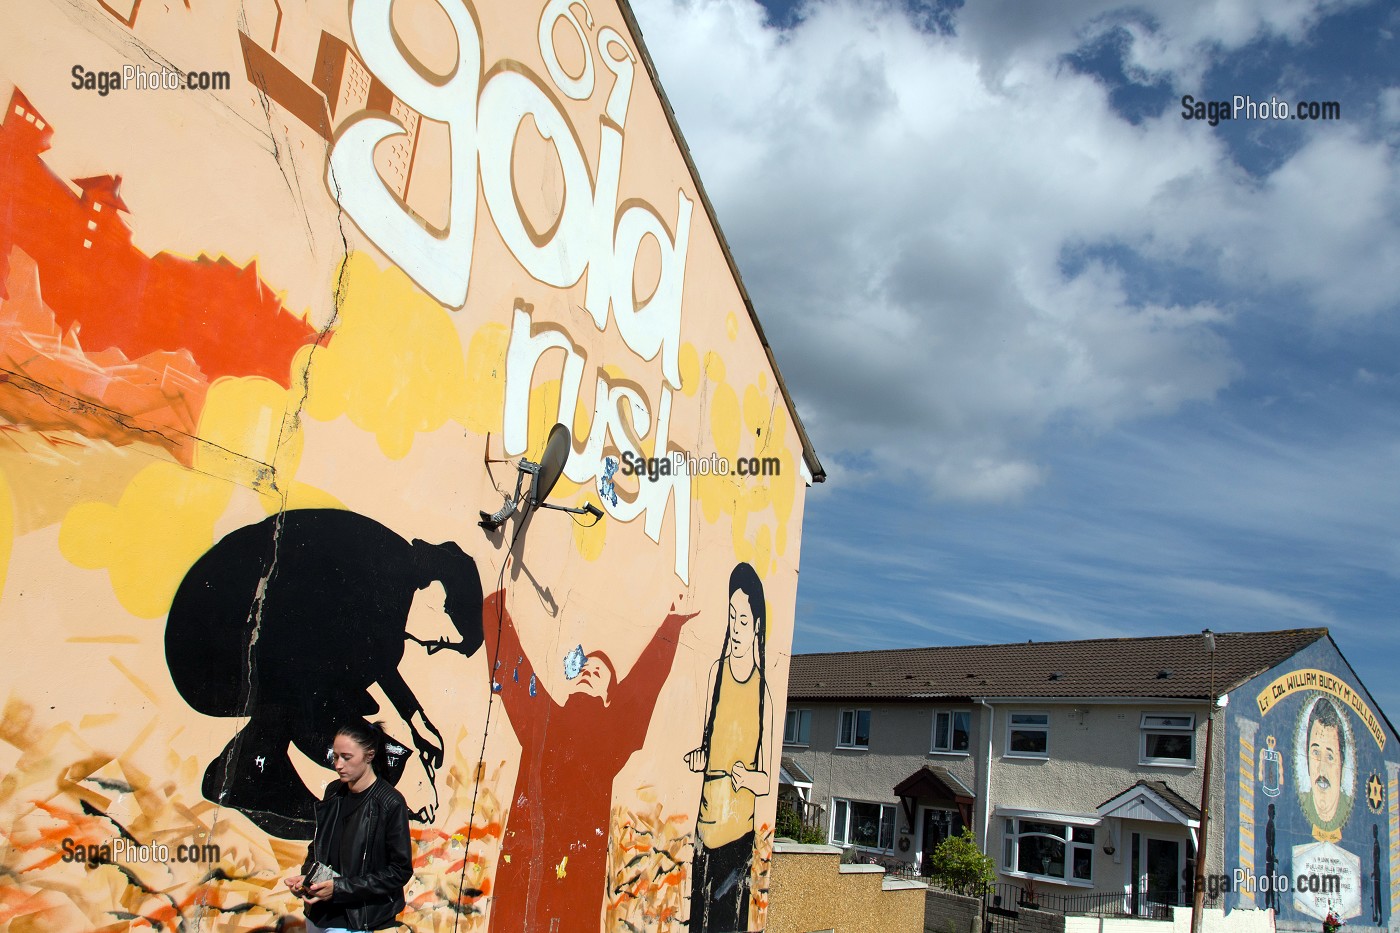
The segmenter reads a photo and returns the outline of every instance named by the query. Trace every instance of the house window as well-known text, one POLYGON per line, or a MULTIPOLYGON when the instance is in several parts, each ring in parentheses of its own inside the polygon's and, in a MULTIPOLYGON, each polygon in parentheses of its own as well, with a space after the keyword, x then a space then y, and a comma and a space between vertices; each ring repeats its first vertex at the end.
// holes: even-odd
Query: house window
POLYGON ((840 727, 838 737, 838 747, 853 748, 868 748, 870 731, 871 711, 867 709, 860 710, 841 710, 840 727))
POLYGON ((932 752, 968 752, 970 747, 970 719, 971 715, 969 711, 937 711, 934 715, 934 728, 932 744, 932 752))
POLYGON ((807 745, 809 741, 811 710, 805 709, 788 710, 786 714, 784 736, 783 740, 785 744, 807 745))
POLYGON ((1013 757, 1048 758, 1049 714, 1042 712, 1011 713, 1008 720, 1007 743, 1006 756, 1013 757))
POLYGON ((890 804, 879 804, 833 798, 831 839, 834 844, 888 850, 893 849, 895 829, 895 806, 890 804))
POLYGON ((1144 713, 1141 720, 1140 763, 1186 766, 1193 766, 1195 762, 1194 750, 1195 714, 1170 714, 1144 713))
POLYGON ((1092 883, 1092 864, 1096 831, 1091 827, 1020 818, 1006 818, 1002 865, 1005 872, 1062 881, 1092 883))

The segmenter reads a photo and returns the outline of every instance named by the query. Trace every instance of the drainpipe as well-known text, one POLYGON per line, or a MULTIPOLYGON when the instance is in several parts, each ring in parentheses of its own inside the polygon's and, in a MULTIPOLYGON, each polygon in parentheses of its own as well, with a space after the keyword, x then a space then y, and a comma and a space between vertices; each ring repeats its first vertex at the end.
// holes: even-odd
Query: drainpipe
POLYGON ((986 732, 986 756, 982 779, 982 800, 984 813, 982 839, 984 854, 990 849, 989 828, 991 807, 990 798, 990 771, 992 759, 992 750, 994 738, 995 709, 983 698, 978 698, 977 703, 988 710, 988 724, 986 732))

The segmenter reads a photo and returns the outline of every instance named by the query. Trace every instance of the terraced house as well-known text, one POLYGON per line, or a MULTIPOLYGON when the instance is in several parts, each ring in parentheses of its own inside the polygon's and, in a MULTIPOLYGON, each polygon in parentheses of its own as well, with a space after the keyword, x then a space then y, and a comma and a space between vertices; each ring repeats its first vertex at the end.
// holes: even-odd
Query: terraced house
POLYGON ((1397 888, 1396 733, 1324 628, 1285 631, 930 648, 801 655, 792 658, 784 735, 785 795, 802 800, 836 844, 882 860, 923 867, 939 841, 969 826, 997 866, 999 883, 1025 897, 1064 907, 1119 899, 1129 913, 1147 913, 1159 904, 1190 905, 1202 822, 1207 822, 1206 888, 1225 909, 1273 909, 1279 929, 1315 929, 1330 910, 1354 928, 1393 928, 1391 909, 1397 888))

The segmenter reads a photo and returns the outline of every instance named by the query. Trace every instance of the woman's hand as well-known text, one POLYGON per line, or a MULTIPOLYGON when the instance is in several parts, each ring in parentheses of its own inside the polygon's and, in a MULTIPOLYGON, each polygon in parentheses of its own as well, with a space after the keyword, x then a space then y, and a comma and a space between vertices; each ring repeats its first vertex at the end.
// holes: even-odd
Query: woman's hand
POLYGON ((307 895, 304 887, 305 875, 298 874, 284 879, 284 882, 294 895, 298 897, 303 897, 307 895))
POLYGON ((698 772, 704 770, 705 764, 705 750, 703 746, 690 751, 686 754, 685 758, 687 765, 692 772, 698 772))
POLYGON ((313 885, 307 889, 308 895, 305 899, 306 904, 310 904, 328 901, 332 898, 334 889, 334 879, 327 879, 313 885))
POLYGON ((734 791, 746 789, 758 796, 758 778, 763 772, 755 772, 750 769, 741 761, 736 761, 731 770, 730 775, 734 791))

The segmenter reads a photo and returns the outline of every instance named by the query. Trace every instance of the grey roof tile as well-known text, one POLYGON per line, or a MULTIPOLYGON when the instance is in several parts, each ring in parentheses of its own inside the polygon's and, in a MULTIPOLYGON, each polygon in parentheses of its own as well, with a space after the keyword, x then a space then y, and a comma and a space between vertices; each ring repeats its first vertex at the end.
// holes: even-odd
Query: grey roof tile
MULTIPOLYGON (((1211 661, 1199 634, 1189 635, 939 647, 793 655, 787 692, 790 700, 849 699, 965 699, 977 697, 1019 697, 1052 698, 1099 697, 1206 698, 1210 693, 1211 661)), ((1215 692, 1225 693, 1329 634, 1325 627, 1267 632, 1215 633, 1215 692)))

